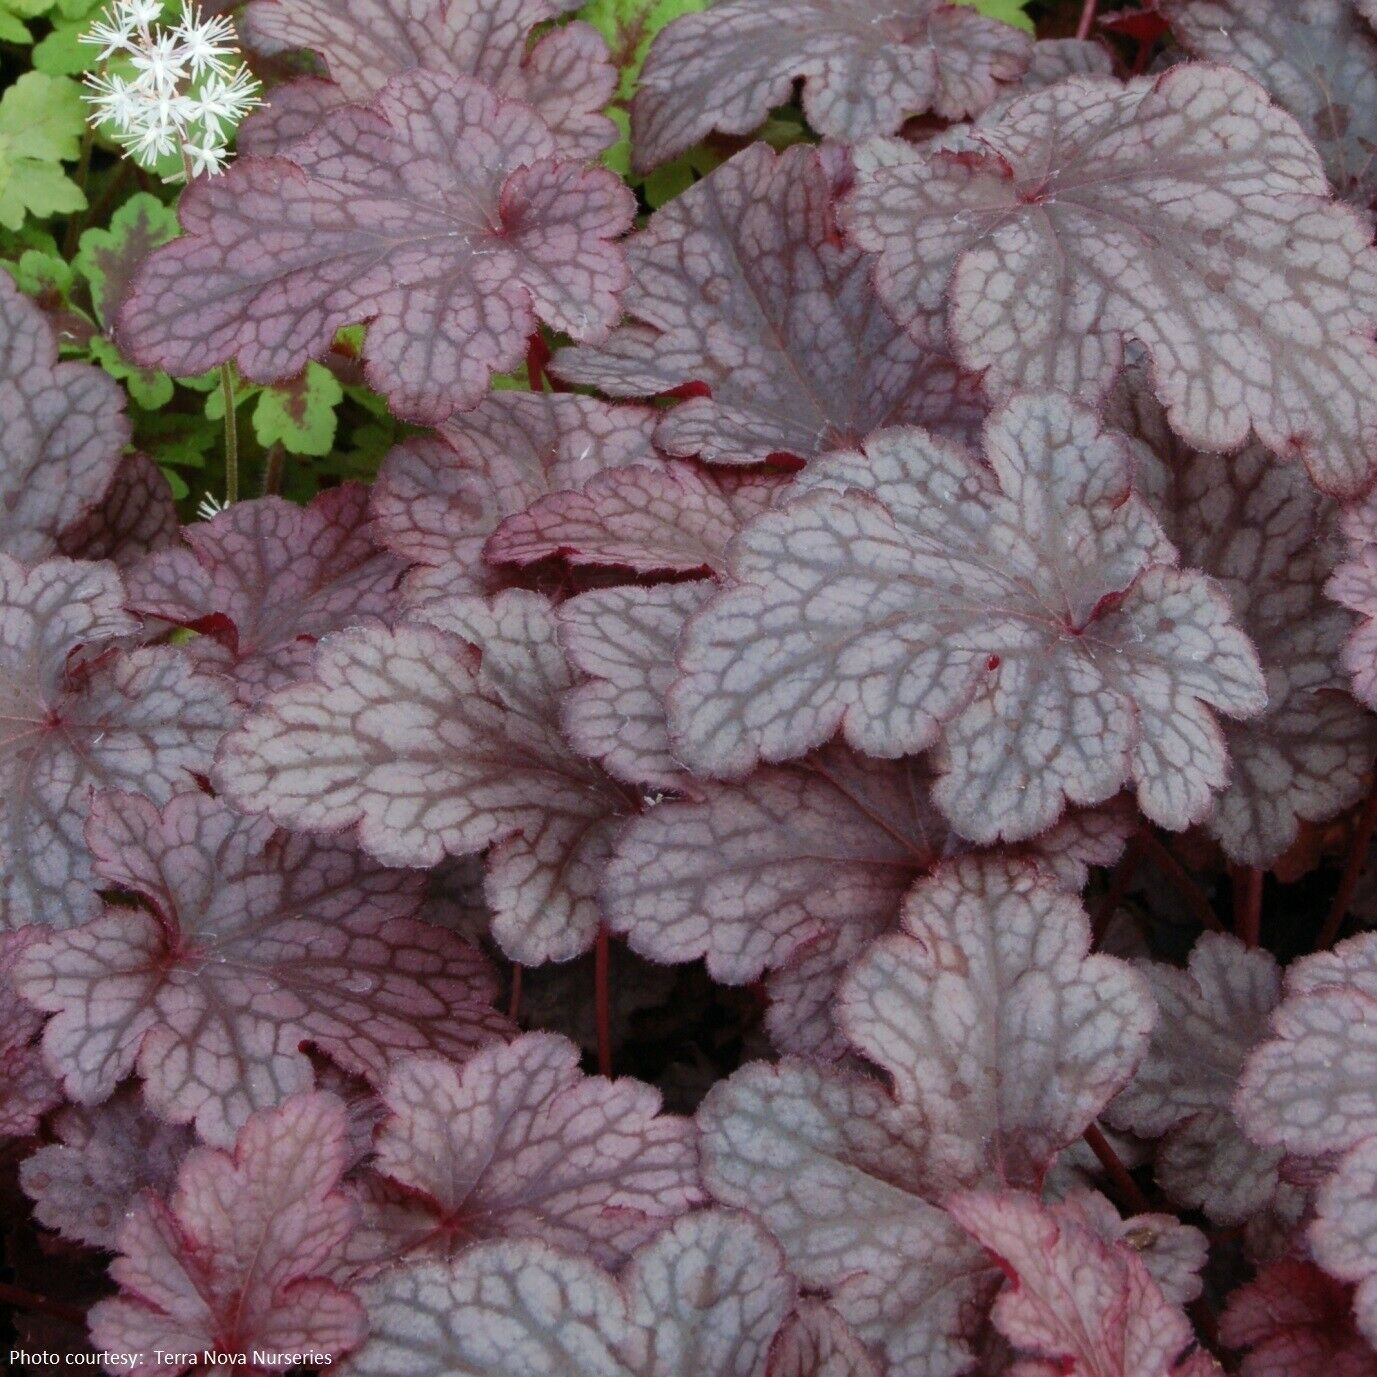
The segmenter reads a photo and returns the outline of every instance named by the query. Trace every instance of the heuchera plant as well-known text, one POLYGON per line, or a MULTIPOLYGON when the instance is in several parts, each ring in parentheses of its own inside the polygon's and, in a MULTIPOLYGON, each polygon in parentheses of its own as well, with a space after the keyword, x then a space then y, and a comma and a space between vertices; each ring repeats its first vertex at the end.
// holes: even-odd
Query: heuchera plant
POLYGON ((13 1363, 446 1377, 1377 1377, 1377 3, 1365 0, 563 0, 117 0, 0 0, 0 1046, 0 1348, 13 1363))

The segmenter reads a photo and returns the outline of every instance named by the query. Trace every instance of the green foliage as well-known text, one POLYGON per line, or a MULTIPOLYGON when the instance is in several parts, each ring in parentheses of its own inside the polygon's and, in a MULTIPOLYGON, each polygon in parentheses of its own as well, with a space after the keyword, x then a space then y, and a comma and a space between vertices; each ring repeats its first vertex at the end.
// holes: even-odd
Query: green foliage
POLYGON ((151 250, 177 236, 180 231, 175 211, 151 194, 141 191, 116 210, 107 229, 93 228, 82 233, 74 266, 88 282, 95 311, 102 325, 109 325, 111 315, 133 270, 151 250), (115 300, 109 300, 113 287, 115 300))
POLYGON ((1030 33, 1034 32, 1034 24, 1025 12, 1031 0, 958 0, 958 3, 968 4, 989 17, 1025 30, 1030 33))
POLYGON ((52 7, 53 0, 0 0, 0 41, 19 44, 25 44, 31 41, 31 34, 25 21, 42 15, 52 7))
POLYGON ((73 212, 84 208, 87 200, 79 187, 64 172, 60 163, 78 159, 86 118, 78 84, 68 79, 51 77, 41 72, 26 72, 0 98, 0 225, 18 230, 26 214, 41 216, 73 212))
POLYGON ((606 40, 621 73, 617 100, 626 104, 632 98, 646 57, 653 39, 667 24, 684 15, 705 10, 710 0, 589 0, 576 16, 596 27, 606 40))

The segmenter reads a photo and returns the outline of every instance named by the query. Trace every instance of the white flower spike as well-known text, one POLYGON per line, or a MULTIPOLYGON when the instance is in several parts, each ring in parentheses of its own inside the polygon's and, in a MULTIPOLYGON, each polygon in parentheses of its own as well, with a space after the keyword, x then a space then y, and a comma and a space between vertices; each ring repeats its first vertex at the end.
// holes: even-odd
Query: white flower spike
POLYGON ((163 0, 115 0, 81 40, 101 48, 100 59, 110 67, 86 76, 92 124, 106 128, 132 159, 152 171, 169 155, 181 153, 182 172, 169 180, 216 175, 231 156, 227 143, 238 125, 260 101, 260 84, 240 60, 232 22, 225 15, 204 19, 194 4, 184 0, 176 25, 163 24, 163 0))

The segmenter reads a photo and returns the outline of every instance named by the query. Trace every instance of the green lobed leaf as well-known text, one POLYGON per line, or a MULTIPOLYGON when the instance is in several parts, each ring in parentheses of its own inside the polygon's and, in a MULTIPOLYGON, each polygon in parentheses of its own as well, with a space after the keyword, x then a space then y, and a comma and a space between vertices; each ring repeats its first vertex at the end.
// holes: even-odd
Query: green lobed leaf
POLYGON ((279 442, 291 453, 318 456, 327 455, 333 447, 337 428, 337 409, 344 396, 343 388, 328 368, 312 361, 300 377, 284 385, 264 388, 260 394, 253 415, 253 426, 259 442, 266 448, 279 442))
POLYGON ((25 21, 46 13, 53 6, 53 0, 0 0, 0 41, 24 45, 32 40, 25 21))
POLYGON ((107 229, 88 229, 82 235, 74 265, 90 285, 92 300, 101 323, 108 326, 135 270, 153 249, 175 237, 180 231, 175 211, 150 193, 140 192, 133 196, 114 213, 107 229))
POLYGON ((1034 23, 1026 13, 1029 0, 957 0, 958 3, 967 4, 986 16, 1032 33, 1035 29, 1034 23))
POLYGON ((81 189, 65 175, 60 163, 78 158, 85 124, 85 109, 78 84, 70 80, 28 71, 0 97, 0 225, 17 230, 28 213, 39 216, 83 210, 87 201, 81 189))

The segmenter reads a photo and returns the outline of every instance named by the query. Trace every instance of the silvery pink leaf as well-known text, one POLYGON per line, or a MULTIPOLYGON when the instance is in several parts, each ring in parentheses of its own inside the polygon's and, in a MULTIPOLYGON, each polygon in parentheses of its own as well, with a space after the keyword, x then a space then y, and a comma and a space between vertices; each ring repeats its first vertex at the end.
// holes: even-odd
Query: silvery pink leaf
POLYGON ((864 1343, 896 1369, 920 1377, 956 1377, 969 1371, 974 1339, 997 1281, 952 1219, 927 1197, 920 1125, 872 1078, 788 1059, 776 1065, 753 1062, 711 1090, 699 1111, 705 1181, 714 1197, 759 1215, 783 1247, 788 1264, 805 1287, 830 1293, 834 1308, 864 1343))
POLYGON ((1296 840, 1301 821, 1325 822, 1360 797, 1377 742, 1377 726, 1347 693, 1348 682, 1338 662, 1352 620, 1326 600, 1322 591, 1335 563, 1334 508, 1295 468, 1277 466, 1257 443, 1230 457, 1201 454, 1173 437, 1139 367, 1130 368, 1110 410, 1111 422, 1145 441, 1155 457, 1140 464, 1138 477, 1184 564, 1215 577, 1229 599, 1237 621, 1257 647, 1266 679, 1268 700, 1264 714, 1248 721, 1224 723, 1231 775, 1205 824, 1235 863, 1268 867, 1296 840))
POLYGON ((153 460, 139 452, 122 458, 103 500, 92 511, 64 531, 59 540, 60 552, 68 557, 90 560, 110 560, 125 569, 144 557, 176 545, 180 525, 170 484, 153 460))
POLYGON ((1377 40, 1358 16, 1350 0, 1169 0, 1160 7, 1178 41, 1192 56, 1234 67, 1260 83, 1280 106, 1294 115, 1319 150, 1328 176, 1340 196, 1366 208, 1377 192, 1377 40))
POLYGON ((1204 933, 1197 941, 1185 970, 1153 962, 1136 963, 1149 984, 1159 1011, 1148 1054, 1134 1078, 1106 1112, 1111 1123, 1147 1138, 1161 1138, 1156 1161, 1157 1179, 1170 1198, 1182 1205, 1201 1209, 1218 1224, 1238 1225, 1267 1208, 1278 1192, 1281 1151, 1251 1143, 1230 1108, 1247 1057, 1268 1036, 1269 1020, 1281 997, 1281 976, 1275 959, 1265 951, 1249 948, 1229 934, 1204 933))
POLYGON ((843 244, 836 222, 835 197, 850 180, 849 161, 837 150, 796 147, 780 155, 758 143, 735 157, 659 210, 626 247, 632 279, 623 302, 628 317, 602 346, 562 350, 554 365, 561 376, 620 397, 647 397, 682 389, 693 394, 661 416, 654 437, 665 452, 720 463, 753 464, 781 454, 805 461, 833 449, 856 445, 882 426, 912 422, 965 437, 974 432, 986 410, 976 379, 964 377, 945 355, 912 342, 882 307, 871 285, 871 265, 856 248, 843 244))
POLYGON ((684 621, 710 597, 711 587, 698 581, 650 587, 626 586, 589 591, 562 604, 558 612, 560 642, 570 665, 587 678, 570 689, 563 699, 563 725, 572 744, 584 754, 599 761, 616 779, 642 787, 673 789, 684 784, 687 777, 671 751, 663 696, 675 676, 672 651, 684 621))
POLYGON ((33 562, 56 552, 61 534, 95 509, 114 479, 130 431, 118 386, 101 370, 82 363, 59 362, 56 336, 39 308, 20 293, 7 273, 0 285, 0 547, 11 557, 33 562))
POLYGON ((484 553, 489 563, 527 565, 559 556, 572 565, 623 567, 642 574, 691 574, 725 569, 729 542, 754 517, 764 512, 790 482, 784 474, 716 472, 685 462, 616 468, 595 476, 580 492, 557 492, 504 521, 487 543, 484 553))
POLYGON ((157 553, 133 566, 124 576, 131 611, 202 632, 187 648, 196 663, 229 676, 245 703, 305 676, 319 638, 348 625, 394 614, 397 588, 406 565, 374 543, 369 531, 368 488, 350 483, 320 492, 305 509, 275 496, 236 503, 209 521, 186 527, 184 547, 157 553))
POLYGON ((220 679, 197 672, 183 652, 173 648, 119 649, 110 644, 137 631, 137 622, 124 611, 125 592, 114 565, 54 559, 28 569, 0 555, 0 713, 8 720, 0 742, 0 929, 37 921, 57 929, 81 922, 97 910, 91 861, 82 831, 94 790, 133 788, 161 802, 209 768, 217 741, 237 715, 230 687, 220 679))
POLYGON ((378 867, 343 842, 282 835, 265 819, 246 819, 203 793, 178 794, 163 810, 133 794, 103 794, 94 803, 86 834, 102 881, 146 901, 142 909, 111 906, 85 926, 49 936, 24 953, 15 981, 26 999, 51 1014, 44 1046, 72 1098, 90 1104, 105 1098, 131 1069, 141 1075, 148 1104, 171 1122, 194 1122, 202 1139, 227 1146, 251 1113, 313 1086, 315 1076, 303 1048, 308 1043, 351 1072, 379 1083, 397 1058, 423 1050, 461 1057, 511 1028, 490 1006, 497 985, 483 958, 453 935, 410 918, 420 903, 420 877, 378 867))
POLYGON ((370 1340, 345 1367, 345 1377, 554 1377, 756 1377, 763 1373, 770 1344, 795 1302, 795 1287, 770 1236, 746 1215, 705 1210, 683 1218, 637 1253, 617 1281, 587 1258, 531 1241, 479 1244, 450 1263, 428 1262, 394 1272, 368 1290, 370 1340))
POLYGON ((1203 816, 1228 773, 1217 713, 1256 716, 1266 701, 1254 648, 1232 622, 1222 592, 1204 576, 1176 568, 1177 554, 1132 486, 1130 442, 1103 429, 1093 412, 1056 394, 1014 397, 990 418, 985 431, 985 458, 914 428, 880 432, 862 452, 840 453, 809 467, 794 486, 799 495, 753 522, 732 545, 730 585, 690 621, 678 654, 683 676, 669 692, 671 741, 695 772, 741 778, 758 762, 796 759, 837 733, 865 753, 893 758, 941 743, 944 770, 933 795, 953 827, 976 842, 1030 838, 1055 823, 1069 804, 1094 805, 1134 781, 1140 806, 1153 821, 1178 829, 1203 816))
POLYGON ((855 963, 842 986, 839 1020, 857 1049, 887 1072, 887 1085, 857 1073, 788 1060, 774 1067, 755 1062, 712 1090, 699 1112, 706 1184, 716 1199, 756 1211, 776 1234, 802 1283, 830 1291, 837 1310, 865 1342, 927 1377, 967 1371, 976 1315, 991 1289, 989 1275, 962 1244, 939 1204, 953 1188, 989 1181, 1037 1182, 1054 1152, 1081 1132, 1130 1074, 1145 1046, 1152 1010, 1141 981, 1112 957, 1088 957, 1089 923, 1077 902, 1027 863, 967 857, 916 886, 900 933, 877 942, 855 963))
POLYGON ((995 98, 1002 84, 1018 79, 1027 66, 1031 44, 1027 35, 964 7, 938 0, 802 0, 723 0, 709 12, 685 14, 658 34, 643 69, 633 109, 633 142, 636 166, 645 171, 678 155, 710 133, 748 134, 762 124, 772 108, 789 102, 795 80, 803 82, 803 109, 817 133, 848 141, 897 131, 907 117, 931 111, 952 121, 972 116, 995 98))
MULTIPOLYGON (((121 1293, 98 1303, 89 1316, 96 1347, 140 1356, 152 1367, 158 1349, 167 1354, 242 1354, 247 1367, 255 1350, 319 1353, 336 1361, 365 1337, 364 1311, 355 1297, 323 1278, 331 1255, 344 1242, 354 1222, 351 1204, 337 1188, 344 1167, 346 1128, 343 1106, 329 1094, 296 1095, 275 1110, 260 1111, 246 1122, 231 1153, 201 1146, 182 1161, 173 1193, 167 1201, 148 1191, 136 1198, 118 1233, 118 1253, 110 1272, 121 1293)), ((187 1362, 158 1364, 174 1375, 187 1367, 187 1362)), ((272 1369, 294 1366, 291 1362, 263 1364, 272 1369)))
POLYGON ((560 1036, 530 1032, 510 1043, 481 1050, 461 1067, 433 1058, 412 1058, 394 1067, 382 1094, 389 1113, 377 1133, 372 1168, 405 1194, 364 1204, 362 1235, 349 1248, 360 1275, 370 1275, 433 1255, 449 1256, 477 1242, 501 1238, 538 1239, 616 1268, 671 1219, 702 1202, 692 1122, 660 1113, 659 1092, 631 1078, 612 1081, 580 1073, 578 1047, 560 1036))
POLYGON ((973 1184, 994 1176, 1011 1185, 1036 1187, 1053 1155, 1080 1135, 1130 1078, 1146 1052, 1155 1013, 1146 983, 1124 961, 1090 953, 1090 925, 1080 902, 1028 862, 970 856, 950 863, 914 887, 905 904, 899 931, 874 943, 851 967, 840 987, 838 1021, 856 1049, 887 1072, 896 1098, 923 1128, 926 1173, 933 1182, 973 1184))
POLYGON ((1167 1300, 1131 1247, 1107 1242, 1072 1214, 1040 1205, 1034 1197, 1017 1191, 971 1193, 952 1200, 950 1211, 989 1252, 1011 1280, 994 1305, 993 1320, 999 1331, 1029 1360, 1014 1369, 1021 1374, 1061 1373, 1068 1377, 1211 1377, 1223 1371, 1200 1347, 1183 1312, 1167 1300))
POLYGON ((1377 1368, 1377 1357, 1353 1326, 1351 1289, 1308 1262, 1297 1258, 1283 1258, 1266 1266, 1255 1279, 1233 1292, 1220 1319, 1220 1339, 1228 1348, 1247 1351, 1240 1369, 1241 1377, 1292 1377, 1299 1373, 1323 1373, 1333 1377, 1370 1377, 1377 1368))
POLYGON ((1350 208, 1332 203, 1320 159, 1294 118, 1272 105, 1254 81, 1229 68, 1189 63, 1127 85, 1077 77, 1012 103, 1001 120, 973 128, 958 147, 917 148, 891 139, 858 152, 859 186, 846 215, 856 242, 878 254, 876 288, 916 339, 946 347, 998 397, 1020 387, 1060 388, 1094 402, 1106 396, 1122 367, 1128 338, 1141 342, 1152 357, 1152 384, 1176 433, 1205 452, 1229 452, 1255 435, 1273 453, 1304 463, 1321 488, 1346 496, 1367 488, 1377 463, 1377 352, 1370 344, 1377 307, 1377 257, 1367 225, 1350 208))
POLYGON ((1367 496, 1345 508, 1342 515, 1342 527, 1348 543, 1346 557, 1338 565, 1325 589, 1329 597, 1358 615, 1358 620, 1342 650, 1342 665, 1350 677, 1353 695, 1370 708, 1377 708, 1377 498, 1367 496))
POLYGON ((1369 1137, 1344 1156, 1336 1172, 1319 1189, 1315 1203, 1315 1217, 1308 1235, 1315 1259, 1330 1275, 1357 1285, 1352 1304, 1358 1327, 1371 1345, 1377 1347, 1377 1147, 1377 1137, 1369 1137))
POLYGON ((504 96, 529 104, 553 130, 564 153, 583 158, 594 157, 614 141, 615 129, 602 112, 614 95, 617 76, 604 42, 594 29, 579 23, 549 29, 533 42, 532 31, 578 7, 577 0, 349 0, 344 5, 323 0, 257 0, 245 10, 244 31, 250 49, 267 55, 308 48, 323 60, 331 82, 308 79, 274 90, 267 107, 246 126, 248 152, 280 152, 340 104, 370 100, 393 76, 421 67, 444 77, 473 76, 504 96), (285 99, 285 118, 278 111, 285 99))
POLYGON ((1113 1204, 1097 1191, 1078 1189, 1069 1194, 1055 1206, 1062 1217, 1075 1220, 1111 1243, 1121 1243, 1135 1251, 1168 1300, 1173 1304, 1184 1306, 1199 1297, 1204 1286, 1200 1274, 1208 1259, 1209 1242, 1201 1231, 1167 1214, 1145 1214, 1122 1218, 1113 1204))
POLYGON ((832 1307, 811 1299, 801 1299, 796 1309, 777 1334, 770 1353, 766 1377, 880 1377, 880 1369, 860 1341, 832 1307))
POLYGON ((611 327, 626 273, 621 251, 610 242, 630 226, 635 200, 613 173, 560 160, 558 142, 530 108, 501 99, 474 80, 419 71, 394 79, 369 107, 344 106, 310 139, 293 146, 289 157, 239 160, 223 178, 197 180, 179 206, 184 234, 147 258, 120 313, 118 329, 122 352, 144 365, 192 375, 233 358, 252 382, 277 382, 296 376, 310 358, 324 355, 341 326, 366 320, 365 374, 401 418, 430 425, 482 401, 492 374, 515 367, 538 319, 581 340, 594 341, 611 327))
POLYGON ((137 1092, 125 1089, 99 1106, 66 1106, 53 1119, 52 1130, 58 1141, 43 1146, 20 1164, 20 1180, 25 1193, 34 1201, 37 1220, 68 1238, 102 1249, 114 1251, 117 1229, 131 1203, 145 1188, 163 1196, 171 1189, 179 1164, 195 1140, 188 1129, 159 1120, 145 1107, 137 1092))
POLYGON ((453 599, 436 615, 448 628, 418 624, 348 630, 325 640, 317 654, 311 679, 268 696, 224 745, 217 774, 221 787, 245 809, 267 813, 283 825, 329 835, 352 827, 365 851, 388 864, 433 865, 444 856, 487 852, 486 895, 494 913, 493 934, 510 957, 528 964, 573 957, 590 946, 600 923, 595 886, 629 799, 601 770, 569 749, 559 728, 560 698, 574 682, 556 639, 554 609, 536 593, 506 592, 489 601, 453 599))
POLYGON ((579 490, 603 470, 641 463, 659 464, 652 442, 655 413, 635 406, 614 407, 596 399, 574 395, 506 391, 492 394, 473 411, 454 417, 432 433, 408 439, 390 453, 382 467, 371 499, 381 540, 403 559, 455 571, 452 587, 482 592, 486 586, 482 546, 505 519, 518 514, 548 495, 579 490))
POLYGON ((44 1018, 17 996, 12 980, 13 967, 23 952, 39 935, 39 929, 31 927, 14 932, 0 932, 0 1141, 13 1137, 27 1137, 36 1131, 42 1116, 62 1102, 61 1084, 45 1062, 37 1042, 44 1018))

